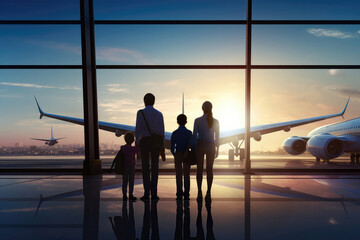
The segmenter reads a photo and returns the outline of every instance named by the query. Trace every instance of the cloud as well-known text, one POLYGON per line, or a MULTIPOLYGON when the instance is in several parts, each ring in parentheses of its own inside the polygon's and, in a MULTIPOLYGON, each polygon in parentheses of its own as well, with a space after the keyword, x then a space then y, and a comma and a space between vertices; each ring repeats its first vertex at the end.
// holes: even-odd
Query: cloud
POLYGON ((27 83, 16 83, 4 82, 0 82, 0 85, 11 86, 17 87, 34 88, 39 88, 52 89, 69 90, 75 90, 80 91, 83 89, 76 87, 58 87, 52 86, 42 85, 27 83))
POLYGON ((105 112, 118 114, 120 112, 131 113, 135 114, 139 108, 143 105, 138 105, 135 101, 128 99, 120 99, 118 100, 109 100, 104 102, 106 103, 100 103, 99 106, 103 108, 105 112))
POLYGON ((43 47, 51 49, 60 50, 71 53, 78 54, 80 55, 81 53, 81 46, 79 45, 74 45, 66 43, 62 43, 53 41, 49 41, 33 40, 29 40, 30 43, 43 47))
POLYGON ((334 76, 338 74, 339 72, 339 70, 337 69, 330 69, 329 72, 330 75, 334 76))
POLYGON ((125 63, 128 62, 136 63, 149 64, 149 61, 146 60, 142 53, 136 51, 118 47, 98 47, 97 50, 97 59, 110 61, 113 62, 125 63))
POLYGON ((120 84, 106 84, 108 85, 104 85, 106 86, 108 91, 111 93, 128 93, 129 91, 128 89, 124 87, 126 85, 120 84))
POLYGON ((170 86, 174 86, 179 84, 180 82, 180 80, 171 80, 173 81, 169 81, 165 83, 165 85, 170 86))
POLYGON ((347 86, 341 86, 335 85, 333 86, 327 86, 326 88, 327 90, 335 92, 343 96, 349 97, 350 95, 353 99, 354 98, 360 99, 360 90, 358 89, 347 86))
POLYGON ((341 39, 353 38, 354 37, 353 34, 349 33, 347 33, 337 30, 326 29, 316 28, 311 28, 307 30, 307 32, 315 36, 320 37, 329 37, 341 39))
POLYGON ((360 34, 360 30, 359 29, 358 34, 360 34))

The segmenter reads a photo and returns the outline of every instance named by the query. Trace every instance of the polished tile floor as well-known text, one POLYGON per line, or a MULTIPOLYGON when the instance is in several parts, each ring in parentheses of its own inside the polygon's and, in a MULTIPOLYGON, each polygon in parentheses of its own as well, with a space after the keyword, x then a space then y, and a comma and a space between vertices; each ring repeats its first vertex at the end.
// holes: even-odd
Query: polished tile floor
MULTIPOLYGON (((213 188, 212 201, 199 203, 195 200, 196 192, 196 181, 193 175, 191 179, 191 200, 187 202, 175 201, 175 180, 173 175, 160 175, 158 190, 160 201, 148 201, 124 202, 121 198, 121 178, 111 175, 88 177, 64 175, 55 176, 27 175, 0 175, 0 239, 7 239, 338 239, 360 239, 359 217, 360 213, 360 176, 356 175, 296 175, 290 176, 278 175, 252 175, 251 178, 241 175, 215 175, 213 188)), ((143 193, 141 176, 136 176, 135 196, 140 197, 143 193)), ((206 180, 202 187, 206 190, 206 180)))

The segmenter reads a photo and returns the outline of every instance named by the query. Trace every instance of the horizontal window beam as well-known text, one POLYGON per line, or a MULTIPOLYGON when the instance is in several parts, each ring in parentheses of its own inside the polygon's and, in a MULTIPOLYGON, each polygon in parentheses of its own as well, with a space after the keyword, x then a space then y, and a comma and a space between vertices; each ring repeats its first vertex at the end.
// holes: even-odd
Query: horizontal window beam
POLYGON ((83 68, 82 65, 0 65, 0 69, 81 69, 83 68))
MULTIPOLYGON (((95 20, 95 24, 127 24, 158 25, 176 24, 183 25, 244 25, 248 22, 245 20, 95 20)), ((360 20, 253 20, 249 22, 252 24, 265 25, 301 24, 304 25, 333 25, 344 24, 342 25, 351 24, 360 24, 360 20)), ((0 20, 0 24, 6 25, 7 24, 81 24, 81 20, 0 20)))
POLYGON ((235 24, 246 24, 246 20, 94 20, 95 24, 155 24, 153 25, 160 24, 184 24, 182 25, 191 24, 189 25, 206 24, 214 25, 223 24, 230 24, 228 25, 235 24))
MULTIPOLYGON (((97 65, 96 68, 99 69, 246 69, 246 65, 97 65)), ((360 69, 360 65, 252 65, 250 69, 360 69)), ((83 69, 82 65, 0 65, 0 69, 83 69)))
POLYGON ((247 67, 244 65, 97 65, 96 68, 99 69, 244 69, 247 67))
POLYGON ((0 24, 21 24, 81 24, 81 21, 79 20, 0 20, 0 24))
POLYGON ((325 24, 328 25, 347 24, 360 24, 360 20, 254 20, 250 22, 253 24, 262 24, 267 25, 272 24, 276 25, 277 24, 292 24, 313 25, 321 25, 325 24))
POLYGON ((360 69, 360 65, 252 65, 251 68, 254 69, 360 69))

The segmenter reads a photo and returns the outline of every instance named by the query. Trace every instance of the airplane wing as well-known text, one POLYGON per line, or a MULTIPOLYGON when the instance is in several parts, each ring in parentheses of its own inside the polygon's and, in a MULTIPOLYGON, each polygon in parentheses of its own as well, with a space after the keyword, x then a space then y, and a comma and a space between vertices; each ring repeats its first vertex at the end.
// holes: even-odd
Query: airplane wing
POLYGON ((30 139, 42 141, 50 141, 50 139, 40 139, 34 138, 30 138, 30 139))
MULTIPOLYGON (((135 132, 135 126, 113 123, 101 121, 98 121, 99 127, 99 129, 111 132, 117 133, 117 132, 121 133, 128 132, 135 132)), ((83 119, 64 116, 47 113, 45 113, 41 108, 35 96, 35 100, 40 113, 40 119, 44 116, 51 118, 57 119, 63 121, 72 123, 80 125, 84 125, 84 121, 83 119)), ((170 144, 171 132, 165 132, 165 148, 170 149, 170 144)))
POLYGON ((66 138, 67 137, 61 137, 63 138, 58 138, 52 140, 58 140, 66 138))
MULTIPOLYGON (((269 133, 285 130, 283 131, 290 131, 291 128, 316 122, 323 120, 332 118, 340 116, 343 116, 347 108, 350 98, 349 98, 342 112, 336 114, 319 116, 317 117, 308 118, 297 120, 283 122, 277 123, 269 124, 254 126, 250 128, 251 137, 256 138, 269 133)), ((220 144, 230 143, 231 142, 241 140, 245 138, 245 128, 240 129, 224 131, 220 133, 220 144)))
MULTIPOLYGON (((277 123, 254 126, 250 128, 251 136, 256 139, 262 135, 283 130, 288 132, 291 128, 311 123, 344 115, 349 102, 350 98, 349 98, 342 112, 336 114, 319 116, 318 117, 308 118, 297 120, 283 122, 277 123)), ((220 137, 219 139, 220 145, 244 139, 245 137, 245 128, 239 129, 231 130, 220 132, 220 137)), ((99 121, 99 129, 116 133, 118 131, 122 133, 127 131, 131 132, 135 132, 135 126, 131 126, 122 124, 111 123, 107 122, 99 121)), ((47 113, 43 112, 40 107, 35 96, 35 98, 40 114, 40 119, 44 116, 64 121, 81 125, 85 125, 83 119, 64 116, 47 113)), ((170 147, 171 132, 165 132, 165 148, 169 149, 170 147)))

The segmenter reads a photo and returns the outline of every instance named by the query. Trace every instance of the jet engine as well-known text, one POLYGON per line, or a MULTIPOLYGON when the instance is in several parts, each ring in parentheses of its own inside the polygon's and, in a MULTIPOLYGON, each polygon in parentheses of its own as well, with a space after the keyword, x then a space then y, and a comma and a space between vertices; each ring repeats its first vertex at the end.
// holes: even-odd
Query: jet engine
POLYGON ((292 136, 284 141, 283 145, 283 149, 288 153, 292 155, 298 155, 304 153, 306 149, 306 141, 303 139, 297 136, 292 136))
POLYGON ((121 137, 124 133, 124 131, 119 129, 118 128, 115 132, 115 136, 117 137, 121 137))
POLYGON ((319 134, 321 135, 316 135, 312 137, 308 140, 307 147, 307 149, 311 154, 317 158, 328 160, 334 158, 341 156, 344 152, 344 143, 338 138, 337 137, 330 134, 319 134))

